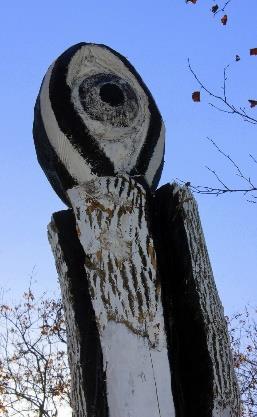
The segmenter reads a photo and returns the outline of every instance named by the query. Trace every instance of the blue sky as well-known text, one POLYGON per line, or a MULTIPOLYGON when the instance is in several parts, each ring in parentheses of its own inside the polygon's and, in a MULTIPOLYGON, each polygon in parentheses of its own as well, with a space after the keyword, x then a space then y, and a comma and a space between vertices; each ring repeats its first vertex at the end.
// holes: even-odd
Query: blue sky
MULTIPOLYGON (((187 58, 206 85, 220 93, 224 66, 231 63, 227 85, 229 97, 237 104, 248 106, 248 98, 257 98, 256 76, 257 57, 250 57, 248 49, 257 47, 257 0, 249 0, 247 4, 233 0, 227 10, 228 24, 224 27, 219 21, 220 15, 214 19, 209 9, 215 2, 199 0, 197 4, 186 4, 184 0, 138 1, 121 2, 117 1, 101 2, 46 0, 39 2, 28 0, 22 2, 5 2, 0 7, 0 34, 1 56, 0 74, 1 86, 1 115, 0 134, 2 151, 0 157, 1 168, 0 229, 0 284, 5 288, 10 288, 15 296, 26 287, 32 270, 35 265, 34 275, 39 290, 53 290, 57 288, 57 276, 45 229, 53 212, 64 208, 63 204, 53 192, 37 162, 32 137, 33 107, 43 77, 48 67, 57 56, 74 43, 85 41, 107 44, 127 57, 136 68, 152 92, 163 116, 166 126, 166 149, 165 164, 161 184, 180 178, 195 184, 216 185, 213 176, 206 170, 205 165, 216 169, 229 184, 239 184, 233 171, 205 138, 212 137, 224 151, 229 153, 251 177, 257 181, 256 168, 249 158, 249 153, 257 156, 256 127, 208 107, 209 97, 202 95, 202 103, 192 103, 191 95, 198 87, 187 67, 187 58), (237 53, 242 59, 237 63, 233 62, 237 53)), ((239 194, 221 197, 197 196, 203 226, 216 281, 227 314, 240 309, 248 303, 256 306, 257 284, 256 280, 257 262, 256 251, 257 243, 256 204, 247 203, 239 194)), ((257 109, 250 109, 252 116, 257 118, 257 109)))

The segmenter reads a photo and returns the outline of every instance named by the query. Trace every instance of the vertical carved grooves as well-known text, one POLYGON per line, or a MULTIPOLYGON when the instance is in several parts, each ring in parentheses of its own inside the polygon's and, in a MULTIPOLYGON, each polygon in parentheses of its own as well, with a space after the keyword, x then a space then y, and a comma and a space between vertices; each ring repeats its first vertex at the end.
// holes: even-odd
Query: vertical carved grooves
POLYGON ((174 395, 178 417, 210 417, 213 403, 212 392, 212 382, 213 378, 211 364, 208 352, 203 320, 199 313, 198 299, 196 289, 193 284, 192 269, 183 218, 179 215, 175 217, 177 203, 173 196, 171 187, 168 183, 156 192, 155 205, 155 217, 153 224, 158 225, 158 230, 155 230, 157 255, 163 291, 163 303, 165 323, 167 329, 168 347, 171 359, 171 369, 173 369, 174 395))
POLYGON ((79 239, 86 255, 86 262, 85 267, 90 288, 90 292, 99 328, 103 331, 109 319, 124 324, 132 331, 143 336, 146 334, 145 325, 151 327, 151 344, 157 344, 163 340, 163 333, 159 326, 164 321, 159 309, 160 298, 156 276, 156 258, 152 239, 149 235, 146 212, 147 203, 146 192, 142 186, 130 177, 102 177, 81 186, 75 187, 68 192, 76 218, 79 239))
POLYGON ((221 304, 218 296, 211 269, 195 201, 189 191, 174 184, 167 184, 159 189, 154 200, 154 234, 159 268, 161 277, 164 313, 174 385, 173 389, 177 412, 177 417, 212 417, 221 416, 234 417, 239 416, 238 392, 232 364, 226 325, 221 304))
MULTIPOLYGON (((71 210, 54 213, 49 229, 49 235, 53 231, 58 237, 58 242, 62 252, 61 257, 67 269, 66 280, 69 282, 60 282, 66 316, 67 326, 73 318, 68 317, 70 309, 74 312, 75 323, 70 326, 75 326, 75 330, 70 337, 69 346, 76 345, 80 346, 79 359, 70 358, 70 363, 75 363, 82 368, 74 371, 82 374, 82 387, 76 386, 76 390, 82 392, 86 392, 86 414, 82 414, 76 410, 75 417, 108 417, 108 411, 106 390, 105 375, 103 368, 103 362, 102 353, 99 336, 96 324, 95 315, 90 298, 87 279, 84 267, 84 252, 77 237, 75 219, 71 210), (71 340, 71 338, 77 338, 77 341, 71 340)), ((59 272, 60 281, 63 281, 65 277, 59 272)), ((75 395, 80 396, 79 392, 75 395)))

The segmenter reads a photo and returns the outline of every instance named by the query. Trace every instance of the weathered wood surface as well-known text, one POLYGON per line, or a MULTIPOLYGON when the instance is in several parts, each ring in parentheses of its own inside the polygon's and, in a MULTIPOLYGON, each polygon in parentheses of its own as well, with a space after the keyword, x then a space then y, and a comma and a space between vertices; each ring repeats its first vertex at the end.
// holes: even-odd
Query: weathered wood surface
MULTIPOLYGON (((148 212, 146 192, 142 186, 130 177, 104 177, 70 189, 68 193, 76 218, 77 235, 83 248, 85 256, 84 261, 85 274, 84 279, 87 283, 98 329, 103 357, 103 371, 106 376, 106 388, 109 413, 109 417, 175 417, 171 385, 171 375, 168 356, 161 298, 161 288, 157 271, 154 244, 148 228, 148 212)), ((75 303, 67 293, 67 283, 73 279, 67 276, 67 268, 65 256, 62 252, 54 219, 49 227, 49 234, 58 267, 66 314, 71 327, 76 318, 74 314, 75 303)), ((87 364, 79 364, 79 360, 73 357, 76 353, 73 348, 70 352, 70 361, 76 374, 73 375, 75 391, 77 391, 81 380, 81 369, 87 364)), ((71 346, 79 348, 80 341, 77 333, 74 329, 71 333, 71 346)), ((82 409, 86 408, 83 399, 82 409)), ((80 417, 81 410, 77 409, 80 417)))
POLYGON ((226 322, 222 306, 215 284, 202 229, 196 201, 187 187, 180 187, 176 184, 167 184, 156 191, 153 224, 155 228, 158 266, 161 277, 165 320, 168 337, 168 345, 170 353, 174 378, 174 394, 177 416, 189 417, 240 417, 239 392, 235 376, 226 322))
POLYGON ((161 174, 164 158, 164 124, 152 96, 137 72, 125 58, 105 45, 82 43, 70 47, 52 64, 45 76, 37 99, 33 131, 38 160, 53 188, 64 202, 73 209, 54 214, 49 229, 49 238, 54 254, 59 275, 67 322, 68 346, 73 387, 72 391, 75 417, 175 417, 229 417, 239 417, 239 396, 233 368, 225 319, 214 281, 195 201, 187 189, 172 185, 163 186, 153 195, 161 174), (142 177, 146 187, 139 184, 137 175, 142 177))
POLYGON ((158 189, 151 205, 142 186, 129 178, 100 178, 68 191, 76 218, 68 211, 55 214, 49 227, 49 235, 58 269, 70 337, 68 346, 72 371, 75 416, 126 416, 227 417, 240 417, 239 395, 233 367, 225 318, 213 277, 196 203, 188 189, 169 184, 158 189), (153 232, 157 249, 157 262, 152 238, 148 228, 149 221, 155 226, 153 232), (94 327, 94 337, 88 338, 83 326, 94 327), (164 309, 165 329, 163 322, 162 304, 164 309), (166 336, 168 343, 168 354, 166 347, 166 336), (98 354, 94 356, 94 345, 98 354), (176 411, 173 410, 173 398, 176 411))
POLYGON ((67 344, 69 363, 71 374, 71 392, 74 417, 109 417, 106 391, 106 377, 103 365, 103 358, 98 329, 96 324, 95 315, 89 291, 87 278, 85 273, 84 264, 85 254, 77 236, 75 219, 72 210, 66 210, 54 214, 48 228, 48 235, 55 259, 61 290, 64 308, 67 333, 67 344))

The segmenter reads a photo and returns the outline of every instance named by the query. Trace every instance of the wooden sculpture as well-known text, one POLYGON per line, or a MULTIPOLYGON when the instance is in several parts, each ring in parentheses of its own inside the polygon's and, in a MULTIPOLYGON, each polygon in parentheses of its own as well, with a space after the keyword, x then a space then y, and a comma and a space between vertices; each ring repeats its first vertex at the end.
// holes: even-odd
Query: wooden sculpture
POLYGON ((164 124, 151 94, 131 64, 121 55, 104 45, 81 43, 67 50, 54 62, 45 75, 36 103, 33 134, 39 162, 54 189, 69 209, 54 214, 48 229, 49 239, 56 261, 66 318, 74 417, 240 417, 238 388, 233 368, 226 323, 212 273, 195 200, 187 187, 181 187, 176 184, 167 184, 156 191, 164 162, 164 124))

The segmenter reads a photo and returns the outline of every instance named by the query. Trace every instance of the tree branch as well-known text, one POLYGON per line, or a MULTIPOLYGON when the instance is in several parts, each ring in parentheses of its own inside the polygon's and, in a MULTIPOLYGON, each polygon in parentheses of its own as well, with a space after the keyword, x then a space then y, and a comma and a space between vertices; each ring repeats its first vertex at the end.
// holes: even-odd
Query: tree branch
POLYGON ((243 118, 243 120, 252 124, 257 124, 257 119, 252 117, 247 114, 243 108, 234 106, 233 104, 228 101, 227 96, 226 89, 227 73, 227 69, 229 65, 226 66, 223 71, 223 96, 218 95, 214 93, 204 85, 195 72, 192 68, 191 63, 190 65, 190 61, 188 58, 188 66, 190 71, 193 75, 200 87, 211 97, 224 105, 224 107, 220 107, 213 103, 209 103, 209 105, 218 110, 225 113, 231 114, 235 114, 238 116, 243 118))
MULTIPOLYGON (((243 187, 228 186, 221 178, 214 169, 207 166, 206 167, 214 176, 220 185, 219 187, 206 186, 198 185, 193 185, 185 181, 178 180, 182 183, 190 187, 193 192, 200 194, 206 194, 218 196, 230 193, 241 193, 246 196, 247 195, 250 199, 246 201, 257 203, 257 185, 253 183, 252 179, 244 173, 237 163, 232 159, 230 155, 225 153, 216 143, 213 139, 207 137, 207 138, 215 148, 224 158, 228 160, 230 165, 235 169, 235 175, 247 185, 243 187)), ((250 154, 251 159, 256 163, 257 163, 256 159, 250 154)))

